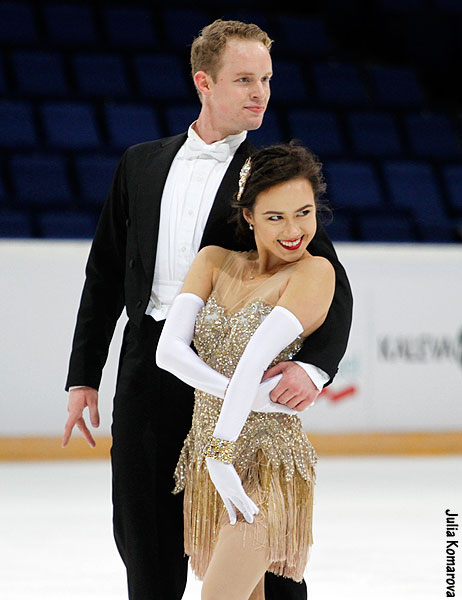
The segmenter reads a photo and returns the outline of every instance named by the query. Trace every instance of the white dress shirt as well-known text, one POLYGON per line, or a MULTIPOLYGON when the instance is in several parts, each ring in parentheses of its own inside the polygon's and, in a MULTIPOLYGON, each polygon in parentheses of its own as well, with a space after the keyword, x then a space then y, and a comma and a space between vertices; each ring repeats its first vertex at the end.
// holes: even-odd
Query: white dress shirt
POLYGON ((166 318, 168 310, 181 287, 187 273, 199 249, 204 229, 218 189, 235 152, 247 135, 246 131, 225 138, 211 144, 206 144, 195 131, 192 124, 188 130, 188 137, 172 162, 162 194, 157 250, 152 291, 146 313, 158 321, 166 318))

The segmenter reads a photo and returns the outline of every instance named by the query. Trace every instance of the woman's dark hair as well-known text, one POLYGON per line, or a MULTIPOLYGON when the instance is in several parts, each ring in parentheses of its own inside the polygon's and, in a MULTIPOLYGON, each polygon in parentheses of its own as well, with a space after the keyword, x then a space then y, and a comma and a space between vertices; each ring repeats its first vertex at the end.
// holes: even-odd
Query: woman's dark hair
POLYGON ((305 178, 310 182, 313 191, 317 213, 330 211, 321 199, 326 190, 326 185, 322 172, 322 165, 317 156, 299 142, 293 140, 288 143, 269 146, 259 150, 251 156, 251 166, 250 173, 245 184, 244 190, 238 202, 236 193, 231 205, 236 211, 231 220, 235 222, 239 237, 248 244, 255 248, 254 238, 243 215, 243 209, 247 208, 252 213, 258 195, 265 190, 275 185, 297 178, 305 178))

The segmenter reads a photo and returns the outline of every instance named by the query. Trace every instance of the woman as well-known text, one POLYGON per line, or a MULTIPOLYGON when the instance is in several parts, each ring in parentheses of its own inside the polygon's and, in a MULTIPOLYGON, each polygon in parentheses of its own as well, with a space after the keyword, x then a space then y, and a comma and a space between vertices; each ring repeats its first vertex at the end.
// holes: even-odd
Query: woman
POLYGON ((316 232, 316 210, 320 208, 319 197, 325 189, 320 164, 308 150, 294 143, 259 150, 242 168, 235 204, 239 229, 248 228, 254 235, 255 251, 233 252, 220 247, 206 247, 199 252, 169 313, 157 350, 157 364, 196 388, 192 427, 186 439, 175 473, 175 494, 184 489, 185 552, 191 557, 191 565, 197 576, 203 580, 202 599, 264 599, 264 575, 267 570, 300 581, 303 575, 311 542, 312 499, 316 457, 295 410, 266 400, 276 378, 260 383, 268 365, 292 358, 300 348, 304 339, 324 322, 332 300, 335 286, 335 271, 327 259, 310 255, 306 248, 316 232), (189 347, 193 338, 197 354, 189 347))

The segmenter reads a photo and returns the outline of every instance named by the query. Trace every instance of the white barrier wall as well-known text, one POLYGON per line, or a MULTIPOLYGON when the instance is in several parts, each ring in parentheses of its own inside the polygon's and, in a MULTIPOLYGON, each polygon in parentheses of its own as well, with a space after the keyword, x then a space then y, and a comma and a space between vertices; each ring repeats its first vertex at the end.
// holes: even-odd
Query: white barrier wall
MULTIPOLYGON (((354 316, 349 346, 334 383, 326 389, 316 404, 303 414, 306 429, 314 432, 439 431, 462 430, 462 248, 455 246, 415 246, 411 245, 337 244, 338 253, 348 273, 354 294, 354 316)), ((0 376, 0 436, 55 436, 61 434, 66 415, 67 396, 64 387, 74 324, 84 277, 84 269, 89 248, 89 242, 0 241, 0 310, 2 315, 0 376)), ((110 432, 112 400, 121 334, 127 318, 123 315, 118 324, 100 389, 101 426, 97 434, 106 435, 110 432)))

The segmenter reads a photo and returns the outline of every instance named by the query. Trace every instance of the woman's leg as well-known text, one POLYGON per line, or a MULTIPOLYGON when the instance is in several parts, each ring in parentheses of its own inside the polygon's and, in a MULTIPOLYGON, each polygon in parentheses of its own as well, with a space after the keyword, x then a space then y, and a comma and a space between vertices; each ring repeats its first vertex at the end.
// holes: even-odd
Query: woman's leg
POLYGON ((265 576, 263 576, 253 591, 250 597, 249 596, 249 600, 265 600, 265 576))
POLYGON ((251 525, 239 522, 233 526, 226 524, 220 530, 212 558, 204 578, 202 589, 202 600, 264 600, 264 575, 270 563, 266 557, 267 553, 267 548, 263 545, 257 547, 254 540, 261 538, 262 532, 255 532, 254 528, 262 528, 262 525, 255 522, 251 525))

